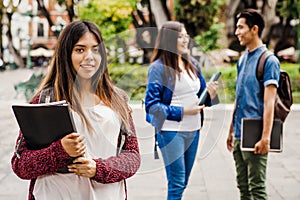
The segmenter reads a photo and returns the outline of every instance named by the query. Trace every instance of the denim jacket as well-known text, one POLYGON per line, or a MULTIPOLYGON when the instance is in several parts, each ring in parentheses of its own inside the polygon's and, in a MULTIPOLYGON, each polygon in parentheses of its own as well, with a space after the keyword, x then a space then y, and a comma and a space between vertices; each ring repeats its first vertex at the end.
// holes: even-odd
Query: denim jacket
MULTIPOLYGON (((181 121, 183 117, 183 107, 179 106, 174 106, 170 105, 172 99, 173 91, 175 86, 175 82, 171 76, 166 77, 164 69, 165 68, 160 58, 151 64, 148 73, 148 82, 146 92, 145 102, 146 116, 146 121, 156 128, 156 132, 160 131, 166 119, 168 120, 181 121)), ((193 66, 197 73, 198 77, 200 81, 199 83, 201 86, 199 91, 197 94, 198 98, 206 87, 206 82, 204 77, 201 71, 201 66, 196 60, 192 58, 191 62, 193 66)), ((212 104, 209 94, 205 104, 207 106, 211 106, 212 104)), ((203 116, 201 119, 203 120, 203 116)))

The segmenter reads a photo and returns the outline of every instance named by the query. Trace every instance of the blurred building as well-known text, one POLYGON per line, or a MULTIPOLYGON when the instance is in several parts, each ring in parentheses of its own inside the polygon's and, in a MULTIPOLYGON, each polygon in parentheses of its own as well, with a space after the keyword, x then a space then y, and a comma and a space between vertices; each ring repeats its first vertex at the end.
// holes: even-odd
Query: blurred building
MULTIPOLYGON (((47 19, 38 4, 36 0, 22 0, 18 8, 17 12, 14 12, 12 19, 11 25, 11 29, 14 47, 19 50, 22 57, 27 63, 31 61, 27 59, 32 59, 33 64, 39 64, 35 63, 42 58, 48 58, 52 56, 51 54, 55 46, 57 39, 57 37, 62 30, 64 26, 70 22, 68 14, 66 10, 65 6, 61 6, 54 0, 44 0, 44 4, 47 11, 49 15, 47 19), (53 24, 51 27, 49 24, 49 18, 53 24)), ((9 57, 8 60, 12 60, 9 57)), ((4 46, 7 44, 3 44, 4 46)))

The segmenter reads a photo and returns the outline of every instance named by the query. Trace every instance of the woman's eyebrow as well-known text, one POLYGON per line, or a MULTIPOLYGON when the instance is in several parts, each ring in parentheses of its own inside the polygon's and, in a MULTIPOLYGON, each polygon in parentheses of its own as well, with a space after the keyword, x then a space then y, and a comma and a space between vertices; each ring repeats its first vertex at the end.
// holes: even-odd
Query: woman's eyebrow
MULTIPOLYGON (((80 44, 76 44, 73 46, 80 47, 86 47, 88 45, 80 44)), ((92 45, 92 47, 98 47, 100 45, 98 44, 94 44, 96 45, 92 45)))

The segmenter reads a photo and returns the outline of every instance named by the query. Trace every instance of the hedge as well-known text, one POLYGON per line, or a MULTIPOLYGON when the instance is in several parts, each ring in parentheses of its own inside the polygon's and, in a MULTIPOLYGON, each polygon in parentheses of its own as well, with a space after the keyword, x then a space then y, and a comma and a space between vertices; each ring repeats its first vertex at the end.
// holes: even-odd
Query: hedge
MULTIPOLYGON (((129 64, 110 64, 109 69, 110 75, 113 82, 119 87, 125 90, 128 95, 132 101, 139 101, 144 99, 145 95, 145 89, 147 82, 147 78, 148 66, 135 65, 129 64)), ((207 80, 209 80, 209 77, 219 69, 222 73, 222 77, 221 75, 218 94, 221 102, 224 103, 231 103, 234 101, 235 93, 236 67, 233 65, 229 66, 225 66, 209 69, 203 69, 203 73, 207 80)), ((291 81, 293 96, 294 103, 300 103, 300 68, 298 64, 288 63, 281 63, 281 69, 287 71, 289 74, 291 81)))

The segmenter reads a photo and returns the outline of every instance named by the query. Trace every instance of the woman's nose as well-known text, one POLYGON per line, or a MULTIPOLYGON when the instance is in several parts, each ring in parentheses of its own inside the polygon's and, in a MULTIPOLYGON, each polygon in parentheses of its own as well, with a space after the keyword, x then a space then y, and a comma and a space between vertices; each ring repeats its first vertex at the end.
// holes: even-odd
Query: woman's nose
POLYGON ((86 51, 86 55, 85 58, 88 59, 93 59, 94 58, 93 51, 90 49, 86 51))

